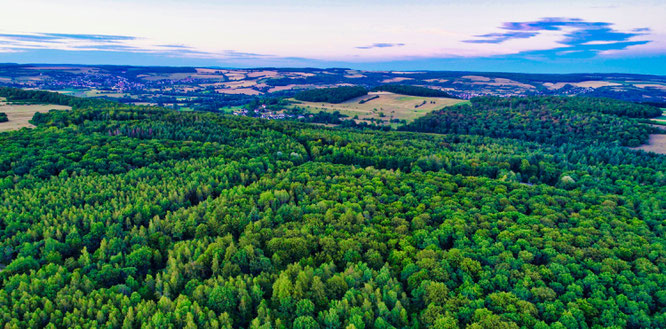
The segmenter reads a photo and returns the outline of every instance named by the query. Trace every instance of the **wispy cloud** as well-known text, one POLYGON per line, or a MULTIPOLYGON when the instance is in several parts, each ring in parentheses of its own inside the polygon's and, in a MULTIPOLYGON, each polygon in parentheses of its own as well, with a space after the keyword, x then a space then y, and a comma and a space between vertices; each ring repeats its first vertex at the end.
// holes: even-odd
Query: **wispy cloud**
POLYGON ((630 46, 649 43, 649 40, 634 41, 632 38, 646 35, 650 32, 650 28, 636 28, 627 32, 615 30, 610 22, 591 22, 576 18, 566 18, 552 17, 529 22, 506 22, 499 28, 508 32, 493 33, 477 35, 475 39, 462 41, 468 43, 485 43, 489 44, 500 43, 515 39, 522 39, 535 37, 545 31, 563 31, 562 39, 557 42, 565 46, 552 49, 557 51, 561 54, 579 53, 581 52, 594 53, 606 50, 618 50, 625 49, 630 46))
POLYGON ((99 43, 112 43, 121 41, 134 40, 137 38, 129 36, 106 35, 86 34, 70 34, 48 33, 36 33, 24 34, 4 33, 0 33, 0 38, 17 42, 36 42, 59 43, 76 40, 77 41, 91 41, 99 43))
POLYGON ((470 43, 501 43, 508 40, 513 39, 531 38, 539 34, 536 32, 512 31, 514 32, 498 33, 490 33, 476 36, 483 39, 470 40, 466 40, 463 42, 470 43))
POLYGON ((94 51, 151 54, 188 58, 209 59, 242 60, 265 58, 271 58, 271 55, 226 50, 215 52, 202 51, 186 45, 178 44, 166 44, 152 43, 148 40, 132 36, 114 35, 84 34, 40 33, 0 33, 0 52, 18 52, 34 50, 54 50, 78 52, 83 51, 94 51))
POLYGON ((361 46, 355 47, 358 49, 365 49, 382 48, 401 47, 405 45, 404 43, 376 43, 366 46, 361 46))
POLYGON ((123 51, 136 50, 142 49, 131 43, 138 38, 131 36, 110 35, 88 34, 71 34, 49 33, 0 33, 0 41, 7 46, 4 47, 18 51, 32 49, 91 50, 123 51))

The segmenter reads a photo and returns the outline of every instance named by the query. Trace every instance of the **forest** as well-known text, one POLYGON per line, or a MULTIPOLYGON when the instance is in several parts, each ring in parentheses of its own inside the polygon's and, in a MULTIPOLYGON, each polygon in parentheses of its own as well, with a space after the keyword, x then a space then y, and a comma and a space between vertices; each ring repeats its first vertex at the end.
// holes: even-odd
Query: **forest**
POLYGON ((367 90, 363 87, 356 86, 352 87, 342 86, 344 87, 324 88, 320 88, 307 90, 297 93, 294 98, 301 101, 316 102, 339 103, 362 96, 367 95, 367 90))
POLYGON ((616 143, 626 146, 636 146, 646 143, 650 134, 659 132, 659 130, 636 119, 641 118, 659 117, 662 109, 652 106, 601 98, 577 97, 513 97, 509 98, 489 97, 478 97, 471 100, 470 104, 463 104, 432 112, 401 128, 408 131, 432 132, 447 134, 466 134, 512 138, 559 145, 567 143, 597 144, 602 143, 616 143))
MULTIPOLYGON (((428 118, 444 115, 432 129, 445 134, 321 127, 304 123, 137 106, 30 91, 0 89, 0 95, 12 101, 39 100, 74 106, 72 111, 53 111, 33 117, 36 128, 0 133, 0 321, 4 328, 434 328, 666 328, 666 165, 665 156, 627 149, 618 144, 641 136, 638 131, 625 138, 602 120, 588 122, 604 134, 579 133, 590 143, 558 143, 556 138, 570 139, 556 122, 570 123, 572 115, 554 99, 506 100, 508 109, 494 110, 499 100, 478 100, 450 111, 463 119, 462 109, 478 117, 486 106, 493 120, 514 118, 523 125, 532 125, 543 115, 549 132, 563 132, 557 137, 541 138, 541 131, 512 139, 506 125, 492 126, 502 134, 492 136, 450 128, 445 110, 428 118), (543 111, 523 110, 542 103, 543 111)), ((624 128, 643 114, 640 109, 599 113, 591 105, 588 110, 624 128)), ((410 128, 426 127, 425 118, 410 128)))

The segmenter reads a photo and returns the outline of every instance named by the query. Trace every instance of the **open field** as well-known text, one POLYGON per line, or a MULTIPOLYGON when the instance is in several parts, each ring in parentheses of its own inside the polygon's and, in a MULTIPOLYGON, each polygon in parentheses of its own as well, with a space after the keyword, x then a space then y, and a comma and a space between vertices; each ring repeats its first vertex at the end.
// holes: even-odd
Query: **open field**
POLYGON ((666 134, 652 134, 650 136, 648 144, 642 145, 641 146, 632 148, 632 149, 641 150, 648 152, 652 152, 660 154, 666 154, 666 134))
POLYGON ((635 87, 642 88, 652 88, 664 90, 666 91, 666 85, 660 84, 634 84, 635 87))
POLYGON ((214 90, 218 93, 227 94, 237 94, 254 95, 258 95, 263 94, 263 93, 257 90, 249 88, 236 88, 232 89, 228 88, 220 88, 222 89, 218 89, 214 90))
POLYGON ((6 113, 9 121, 7 122, 0 123, 0 132, 17 130, 24 127, 35 127, 28 122, 30 121, 36 112, 45 113, 52 109, 67 110, 71 109, 70 107, 66 106, 46 104, 24 105, 10 105, 0 101, 0 112, 6 113))
POLYGON ((576 87, 585 88, 597 88, 613 86, 621 86, 621 84, 607 81, 583 81, 581 82, 567 82, 549 83, 549 82, 542 84, 547 88, 551 90, 556 90, 562 88, 568 84, 576 87))
POLYGON ((388 122, 392 119, 405 120, 409 122, 430 112, 446 106, 454 105, 465 101, 457 99, 433 97, 405 96, 386 92, 372 92, 367 95, 360 97, 338 104, 315 102, 304 102, 291 99, 294 103, 294 106, 304 107, 308 111, 315 113, 322 111, 331 112, 338 111, 342 114, 347 115, 351 118, 358 116, 358 121, 373 119, 383 121, 384 123, 388 122), (378 98, 370 100, 363 104, 359 104, 360 101, 370 99, 378 95, 378 98))
POLYGON ((381 82, 384 83, 396 83, 405 81, 410 80, 414 80, 413 78, 403 77, 394 77, 396 78, 386 79, 381 82))
POLYGON ((463 84, 470 83, 474 85, 504 86, 519 87, 529 89, 535 88, 534 86, 527 84, 518 82, 510 79, 502 78, 491 78, 483 76, 469 75, 465 75, 467 76, 462 76, 460 80, 457 80, 452 83, 459 84, 463 84))

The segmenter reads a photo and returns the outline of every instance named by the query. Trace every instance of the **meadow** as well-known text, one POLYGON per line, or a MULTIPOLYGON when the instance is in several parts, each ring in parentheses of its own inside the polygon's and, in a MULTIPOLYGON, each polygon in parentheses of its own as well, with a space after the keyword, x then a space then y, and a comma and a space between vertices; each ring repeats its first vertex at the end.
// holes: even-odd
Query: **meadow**
POLYGON ((450 98, 434 97, 405 96, 387 92, 371 92, 366 95, 341 103, 337 104, 317 102, 307 102, 290 99, 293 103, 292 107, 301 107, 313 113, 317 113, 322 111, 329 112, 333 112, 337 111, 352 118, 358 117, 356 121, 370 120, 382 122, 384 124, 390 123, 393 120, 404 120, 410 122, 428 113, 446 106, 449 106, 465 102, 464 100, 450 98))
POLYGON ((30 121, 36 112, 45 113, 52 109, 57 109, 59 110, 72 109, 68 106, 45 104, 34 104, 26 105, 8 104, 3 101, 5 100, 0 98, 0 112, 7 114, 8 121, 0 123, 0 132, 16 130, 26 127, 35 127, 28 122, 30 121))

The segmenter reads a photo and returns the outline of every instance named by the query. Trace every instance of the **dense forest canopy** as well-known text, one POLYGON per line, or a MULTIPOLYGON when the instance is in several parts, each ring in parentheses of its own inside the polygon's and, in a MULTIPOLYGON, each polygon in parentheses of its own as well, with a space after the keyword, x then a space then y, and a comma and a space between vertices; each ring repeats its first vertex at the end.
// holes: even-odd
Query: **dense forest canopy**
POLYGON ((662 111, 656 107, 614 100, 583 97, 514 97, 510 98, 488 97, 480 97, 471 99, 471 104, 465 104, 449 107, 427 114, 401 129, 410 131, 431 132, 447 134, 469 134, 493 137, 506 137, 553 144, 576 143, 590 144, 605 143, 617 143, 627 146, 637 146, 646 142, 650 134, 659 131, 655 128, 641 122, 633 118, 646 118, 660 116, 662 111))
POLYGON ((35 103, 56 104, 70 106, 74 108, 92 107, 105 105, 110 107, 120 105, 117 103, 98 99, 80 98, 53 92, 40 91, 34 90, 26 90, 14 88, 0 87, 0 97, 3 97, 10 101, 18 102, 35 103))
MULTIPOLYGON (((544 143, 470 135, 348 130, 197 112, 184 113, 153 107, 139 107, 92 101, 71 111, 53 111, 35 116, 36 128, 0 134, 0 290, 0 322, 7 328, 166 328, 662 328, 666 327, 666 163, 665 156, 630 150, 607 142, 596 145, 544 143)), ((9 91, 26 99, 46 97, 42 93, 9 91)), ((50 102, 76 103, 71 98, 51 96, 50 102)))
POLYGON ((388 85, 383 85, 373 88, 372 91, 385 91, 394 93, 398 94, 414 96, 431 97, 441 97, 456 98, 441 90, 423 87, 407 85, 393 84, 386 84, 388 85))
POLYGON ((314 102, 341 103, 348 100, 362 96, 367 95, 367 91, 364 87, 355 86, 351 87, 347 86, 342 87, 326 88, 321 88, 306 90, 299 93, 294 96, 295 99, 303 101, 314 102))

